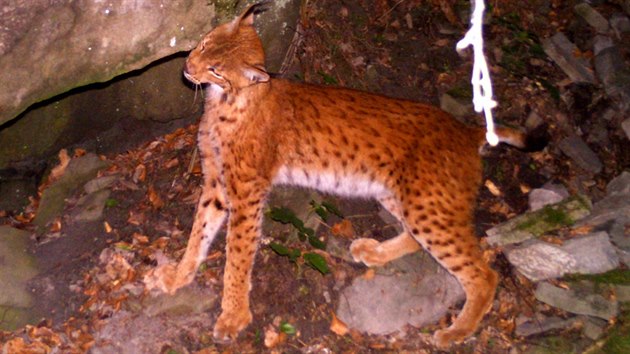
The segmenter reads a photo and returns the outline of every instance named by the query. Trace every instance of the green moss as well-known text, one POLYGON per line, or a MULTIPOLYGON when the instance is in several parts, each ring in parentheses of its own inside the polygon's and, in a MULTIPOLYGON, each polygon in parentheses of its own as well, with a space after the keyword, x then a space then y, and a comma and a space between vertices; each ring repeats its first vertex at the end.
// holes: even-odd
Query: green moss
POLYGON ((566 277, 568 281, 569 280, 586 280, 591 281, 595 283, 606 284, 622 284, 626 285, 630 284, 630 270, 616 269, 605 273, 597 274, 577 274, 566 277))
POLYGON ((553 228, 572 225, 574 221, 567 213, 557 207, 548 205, 544 207, 544 208, 537 212, 537 214, 529 219, 517 225, 516 229, 521 231, 528 230, 532 228, 540 223, 544 223, 553 228))
POLYGON ((601 350, 597 351, 597 353, 614 354, 621 354, 630 353, 630 306, 627 305, 622 308, 621 314, 618 318, 617 325, 611 330, 606 338, 601 350))

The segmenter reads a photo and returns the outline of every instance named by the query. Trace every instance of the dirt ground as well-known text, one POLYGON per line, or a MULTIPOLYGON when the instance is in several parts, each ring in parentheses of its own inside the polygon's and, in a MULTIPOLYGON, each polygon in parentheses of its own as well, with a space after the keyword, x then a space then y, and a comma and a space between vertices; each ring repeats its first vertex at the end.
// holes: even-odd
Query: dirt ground
MULTIPOLYGON (((119 174, 127 182, 117 184, 104 217, 109 226, 96 223, 87 230, 63 230, 68 234, 90 234, 95 241, 84 247, 69 247, 80 240, 63 243, 59 240, 47 240, 48 247, 36 247, 42 256, 51 260, 46 267, 55 289, 69 289, 50 295, 42 305, 50 317, 37 326, 0 335, 0 343, 22 336, 38 338, 52 348, 57 340, 62 352, 82 352, 92 346, 99 323, 147 294, 130 295, 119 290, 126 284, 137 284, 144 273, 156 265, 155 253, 158 249, 170 258, 180 258, 186 245, 201 180, 199 166, 189 166, 193 154, 196 126, 192 126, 154 140, 142 142, 126 153, 106 157, 114 164, 105 174, 119 174), (97 263, 104 248, 125 251, 129 268, 113 270, 97 263), (64 260, 73 260, 72 269, 64 260)), ((302 36, 291 68, 283 76, 326 85, 345 86, 439 105, 439 98, 444 92, 458 98, 470 98, 469 79, 473 61, 470 56, 460 57, 453 49, 467 27, 467 19, 459 14, 469 6, 467 1, 318 0, 306 2, 301 21, 302 36), (453 5, 439 11, 438 3, 453 5)), ((161 353, 210 352, 241 353, 273 351, 295 353, 436 352, 429 339, 434 331, 450 323, 450 317, 435 325, 386 336, 374 336, 353 332, 341 336, 330 331, 341 288, 366 272, 365 267, 328 255, 326 259, 332 273, 324 275, 302 263, 294 263, 263 245, 256 259, 251 300, 254 320, 235 344, 225 346, 211 343, 212 322, 183 335, 177 346, 164 346, 161 353), (265 345, 268 331, 279 335, 276 343, 265 345)), ((605 129, 612 132, 614 123, 590 120, 611 105, 598 89, 570 84, 560 70, 540 52, 540 40, 562 30, 569 33, 576 43, 585 45, 593 33, 586 24, 576 24, 572 9, 576 1, 543 1, 515 2, 489 1, 491 17, 486 30, 487 50, 498 108, 494 112, 499 123, 525 127, 532 111, 537 113, 547 126, 552 142, 560 140, 571 130, 590 131, 597 124, 609 124, 605 129)), ((549 181, 563 182, 573 192, 584 191, 593 196, 602 196, 606 182, 630 166, 629 143, 625 138, 611 133, 609 148, 597 150, 605 166, 590 185, 581 183, 582 172, 561 154, 548 150, 531 154, 504 147, 489 149, 484 157, 484 181, 490 181, 501 193, 481 187, 475 219, 478 237, 492 226, 527 210, 527 192, 549 181)), ((533 285, 515 272, 501 253, 495 249, 493 267, 502 274, 495 308, 486 316, 474 338, 452 348, 451 352, 509 353, 512 347, 524 351, 532 342, 513 336, 514 320, 519 313, 534 313, 533 285)), ((394 234, 393 227, 379 220, 376 203, 325 196, 352 224, 355 236, 385 238, 394 234)), ((220 294, 225 241, 223 229, 196 279, 197 285, 211 293, 220 294)), ((288 225, 274 235, 265 235, 265 240, 277 240, 288 246, 308 251, 310 247, 293 236, 288 225)), ((333 228, 343 220, 331 215, 319 235, 347 247, 352 240, 334 235, 333 228)), ((562 336, 579 338, 579 331, 566 330, 562 336)), ((605 13, 617 10, 612 4, 597 8, 605 13)), ((470 116, 471 124, 482 124, 480 117, 470 116)), ((218 303, 211 310, 213 322, 219 310, 218 303)))

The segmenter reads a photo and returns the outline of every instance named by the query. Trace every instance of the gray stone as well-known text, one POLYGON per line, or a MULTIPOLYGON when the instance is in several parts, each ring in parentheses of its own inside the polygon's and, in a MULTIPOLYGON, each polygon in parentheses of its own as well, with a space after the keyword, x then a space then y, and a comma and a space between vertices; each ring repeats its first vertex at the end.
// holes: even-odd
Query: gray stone
POLYGON ((29 204, 28 196, 37 196, 37 187, 35 181, 26 179, 12 179, 4 181, 0 180, 0 204, 0 210, 6 210, 19 211, 29 204))
POLYGON ((539 126, 544 123, 544 121, 542 117, 536 112, 535 111, 531 111, 527 118, 525 123, 525 127, 528 131, 533 129, 539 126))
POLYGON ((617 299, 620 302, 630 302, 630 285, 615 285, 614 288, 617 299))
POLYGON ((591 26, 598 32, 603 33, 609 31, 609 25, 607 20, 598 12, 594 9, 587 3, 582 3, 574 6, 574 11, 581 17, 591 26))
POLYGON ((84 186, 84 191, 89 194, 102 190, 109 187, 118 180, 119 176, 115 175, 110 175, 108 176, 104 176, 88 181, 84 186))
POLYGON ((108 166, 107 162, 101 160, 96 154, 89 153, 85 155, 71 160, 62 176, 45 190, 42 195, 36 217, 33 222, 38 228, 38 232, 44 232, 46 225, 62 214, 65 204, 65 199, 77 188, 96 176, 98 171, 108 166))
POLYGON ((603 85, 607 95, 616 99, 622 111, 628 108, 628 100, 630 100, 630 70, 624 64, 623 55, 617 46, 611 44, 611 40, 608 36, 597 35, 594 40, 595 56, 593 60, 596 73, 599 80, 603 85))
POLYGON ((603 165, 600 159, 580 137, 576 135, 572 135, 560 141, 559 147, 564 154, 565 154, 578 164, 582 168, 590 172, 598 173, 602 170, 603 165))
POLYGON ((30 310, 34 300, 27 286, 27 282, 39 273, 38 272, 35 259, 27 249, 28 245, 29 232, 24 231, 7 226, 0 226, 0 283, 2 287, 2 291, 0 291, 0 310, 2 314, 2 321, 0 321, 0 330, 13 330, 22 326, 36 319, 30 310))
POLYGON ((618 37, 624 33, 630 32, 630 19, 625 15, 621 13, 614 13, 610 19, 610 24, 613 29, 618 37))
POLYGON ((518 336, 526 337, 543 333, 558 329, 565 329, 573 326, 579 321, 577 317, 573 317, 568 319, 564 319, 554 316, 548 317, 542 314, 537 314, 532 318, 518 317, 516 323, 515 334, 518 336))
POLYGON ((542 208, 546 205, 559 203, 570 195, 567 190, 563 185, 548 183, 540 188, 534 189, 530 192, 528 196, 529 200, 529 206, 530 210, 534 211, 538 210, 542 208))
POLYGON ((611 243, 607 233, 602 231, 591 234, 581 237, 568 240, 562 245, 562 249, 573 257, 576 261, 575 268, 569 271, 573 273, 592 274, 602 273, 619 267, 619 258, 614 247, 611 243))
POLYGON ((563 289, 544 282, 538 284, 537 288, 535 292, 535 297, 540 301, 547 304, 564 310, 572 313, 592 316, 601 318, 607 320, 614 318, 619 313, 619 307, 617 301, 611 301, 598 294, 584 294, 578 293, 572 290, 563 289))
POLYGON ((606 187, 606 191, 608 195, 630 195, 630 172, 624 170, 620 175, 611 180, 606 187))
POLYGON ((601 319, 590 317, 584 317, 583 322, 583 327, 582 331, 586 337, 592 340, 598 340, 604 333, 605 329, 608 325, 607 321, 601 319))
MULTIPOLYGON (((294 212, 298 219, 303 221, 305 227, 313 229, 316 235, 321 224, 319 216, 312 210, 311 203, 313 201, 320 203, 323 201, 322 194, 315 190, 311 189, 306 189, 284 186, 275 186, 270 195, 267 204, 271 207, 284 207, 289 209, 294 212)), ((263 222, 263 229, 266 234, 280 234, 288 232, 295 234, 298 233, 292 225, 285 225, 265 218, 263 222)))
POLYGON ((580 82, 595 83, 595 77, 588 61, 583 58, 576 57, 575 54, 578 50, 576 46, 568 40, 568 39, 563 33, 558 33, 550 38, 543 40, 542 44, 545 52, 569 77, 574 82, 580 82))
POLYGON ((630 141, 630 118, 626 118, 621 124, 622 129, 624 132, 628 140, 629 139, 630 141))
POLYGON ((542 209, 532 212, 525 213, 496 226, 486 231, 487 237, 488 244, 501 246, 525 241, 542 235, 547 232, 571 225, 576 221, 581 219, 590 214, 591 207, 590 200, 583 196, 573 196, 557 204, 547 206, 542 209), (561 220, 557 220, 559 216, 561 220))
MULTIPOLYGON (((463 291, 455 278, 444 270, 424 252, 402 257, 403 262, 414 262, 412 266, 403 267, 408 271, 389 272, 389 274, 377 274, 371 279, 358 278, 349 286, 342 291, 338 308, 336 312, 339 318, 351 328, 373 334, 387 334, 397 331, 410 324, 418 328, 438 320, 446 314, 447 310, 465 297, 463 291)), ((386 267, 395 267, 397 262, 393 262, 386 267)))
POLYGON ((473 114, 473 106, 470 100, 462 101, 455 98, 450 95, 445 93, 440 98, 440 108, 458 118, 466 117, 473 114))
POLYGON ((594 204, 590 215, 581 220, 577 224, 577 226, 589 225, 594 226, 600 226, 616 220, 625 223, 630 221, 630 198, 626 195, 610 195, 594 204))
POLYGON ((74 220, 81 222, 87 222, 100 220, 102 217, 105 204, 111 193, 111 190, 101 190, 96 192, 82 196, 77 203, 76 207, 77 211, 74 220))
POLYGON ((189 315, 202 313, 212 308, 218 300, 217 294, 206 289, 201 289, 195 286, 187 286, 180 289, 174 294, 170 294, 160 293, 155 296, 150 296, 144 299, 142 303, 143 307, 142 312, 150 317, 157 316, 161 314, 180 315, 189 315))
POLYGON ((564 250, 560 246, 540 241, 535 241, 530 244, 525 245, 507 252, 507 257, 509 261, 516 269, 530 280, 535 281, 560 277, 576 268, 577 261, 570 253, 564 250))

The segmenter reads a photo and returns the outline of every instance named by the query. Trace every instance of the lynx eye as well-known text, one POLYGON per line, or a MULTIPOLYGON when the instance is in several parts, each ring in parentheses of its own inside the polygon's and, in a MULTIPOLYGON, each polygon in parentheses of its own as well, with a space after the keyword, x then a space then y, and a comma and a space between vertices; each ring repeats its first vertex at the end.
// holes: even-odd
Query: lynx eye
POLYGON ((223 76, 220 74, 218 72, 214 66, 209 66, 208 68, 208 72, 215 77, 219 79, 223 79, 223 76))

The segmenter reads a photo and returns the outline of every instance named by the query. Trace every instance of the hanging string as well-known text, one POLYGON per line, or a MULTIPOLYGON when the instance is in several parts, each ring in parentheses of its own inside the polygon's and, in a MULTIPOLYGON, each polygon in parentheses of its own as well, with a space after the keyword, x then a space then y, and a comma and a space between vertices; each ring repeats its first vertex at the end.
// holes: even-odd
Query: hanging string
POLYGON ((483 51, 483 39, 482 28, 485 5, 483 0, 470 0, 474 2, 474 9, 471 18, 471 26, 469 30, 461 40, 457 43, 456 48, 458 52, 472 45, 474 56, 474 61, 471 81, 473 90, 473 101, 475 112, 484 112, 487 129, 486 138, 489 144, 493 146, 497 145, 499 141, 494 129, 494 123, 492 115, 492 109, 497 106, 497 102, 493 100, 492 85, 486 60, 483 51))

